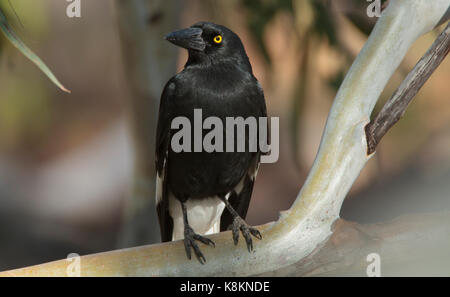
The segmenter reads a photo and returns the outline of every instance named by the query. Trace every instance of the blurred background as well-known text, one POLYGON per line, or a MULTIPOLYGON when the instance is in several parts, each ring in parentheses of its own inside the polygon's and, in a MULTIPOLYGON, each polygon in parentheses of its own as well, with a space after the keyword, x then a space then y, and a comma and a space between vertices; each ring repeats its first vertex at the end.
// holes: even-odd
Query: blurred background
MULTIPOLYGON (((7 270, 65 258, 70 253, 86 254, 157 241, 154 236, 141 240, 124 240, 127 202, 137 184, 134 166, 136 128, 133 85, 129 57, 133 43, 126 43, 126 31, 119 19, 124 15, 116 1, 81 1, 81 18, 68 18, 65 11, 69 2, 57 0, 10 0, 0 0, 0 6, 20 38, 43 59, 61 81, 72 93, 66 94, 53 85, 41 72, 4 38, 0 35, 0 270, 7 270)), ((313 162, 332 101, 340 84, 377 20, 366 15, 367 1, 347 0, 328 1, 316 0, 237 0, 223 1, 187 0, 174 2, 173 9, 177 11, 177 22, 167 26, 167 32, 204 20, 226 25, 241 37, 253 67, 254 73, 264 88, 269 115, 280 117, 280 158, 278 163, 261 165, 247 218, 248 223, 256 225, 276 220, 280 211, 288 209, 296 197, 313 162)), ((450 210, 450 62, 447 58, 438 68, 409 107, 405 116, 382 140, 375 155, 364 169, 345 201, 341 213, 342 218, 363 223, 388 221, 406 213, 432 212, 450 210)), ((412 47, 384 91, 375 112, 380 108, 441 31, 442 26, 420 38, 412 47)), ((186 53, 173 47, 159 35, 159 39, 152 40, 168 51, 173 51, 176 68, 168 68, 160 78, 163 83, 184 66, 186 53)), ((156 221, 149 218, 143 230, 159 233, 156 221)), ((152 14, 147 21, 157 23, 164 15, 152 14)), ((144 200, 154 200, 154 195, 145 195, 144 200)))

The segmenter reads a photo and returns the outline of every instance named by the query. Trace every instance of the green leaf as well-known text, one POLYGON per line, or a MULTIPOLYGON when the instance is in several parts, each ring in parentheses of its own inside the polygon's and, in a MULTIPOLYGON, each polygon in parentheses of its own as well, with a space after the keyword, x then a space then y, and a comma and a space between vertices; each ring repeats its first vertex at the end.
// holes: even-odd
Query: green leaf
POLYGON ((66 89, 59 81, 51 71, 39 57, 25 45, 15 33, 11 26, 10 26, 4 13, 0 10, 0 28, 3 33, 10 42, 18 49, 42 71, 46 74, 49 79, 62 90, 70 94, 70 90, 66 89))

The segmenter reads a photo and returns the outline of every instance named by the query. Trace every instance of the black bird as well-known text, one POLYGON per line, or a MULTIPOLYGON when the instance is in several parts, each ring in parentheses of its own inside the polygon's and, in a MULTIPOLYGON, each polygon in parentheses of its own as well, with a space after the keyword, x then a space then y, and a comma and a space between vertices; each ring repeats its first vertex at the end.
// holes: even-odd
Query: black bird
POLYGON ((245 133, 246 148, 244 152, 193 152, 174 152, 171 146, 171 139, 176 131, 171 129, 171 122, 175 117, 184 116, 193 123, 194 109, 201 109, 203 118, 214 116, 223 120, 227 117, 256 117, 266 117, 266 108, 263 90, 252 72, 252 68, 240 38, 226 27, 208 22, 199 22, 189 28, 173 32, 165 36, 166 40, 188 50, 188 59, 183 70, 168 81, 164 88, 161 98, 157 131, 156 152, 157 184, 157 209, 160 225, 162 242, 183 239, 188 258, 191 259, 191 247, 202 265, 206 260, 195 241, 215 247, 214 241, 200 235, 216 233, 228 229, 232 230, 234 244, 238 243, 239 231, 243 234, 249 251, 253 250, 252 235, 259 239, 263 238, 258 230, 249 226, 244 220, 247 212, 262 152, 258 148, 256 152, 251 152, 248 146, 250 133, 245 133))

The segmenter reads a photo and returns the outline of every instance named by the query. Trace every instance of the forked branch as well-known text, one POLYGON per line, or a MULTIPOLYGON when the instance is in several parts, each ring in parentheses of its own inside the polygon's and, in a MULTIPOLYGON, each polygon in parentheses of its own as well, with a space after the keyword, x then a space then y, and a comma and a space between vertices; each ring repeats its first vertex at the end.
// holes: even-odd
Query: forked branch
POLYGON ((425 54, 419 61, 387 102, 379 113, 375 117, 365 128, 369 155, 373 153, 381 139, 386 133, 404 114, 409 104, 427 80, 444 59, 450 50, 450 23, 449 23, 425 54))

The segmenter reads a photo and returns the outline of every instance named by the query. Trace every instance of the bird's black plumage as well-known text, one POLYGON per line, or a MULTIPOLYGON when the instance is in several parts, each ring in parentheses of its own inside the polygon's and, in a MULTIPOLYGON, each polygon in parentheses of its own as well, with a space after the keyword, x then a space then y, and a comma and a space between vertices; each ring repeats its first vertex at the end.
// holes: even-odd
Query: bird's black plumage
MULTIPOLYGON (((253 188, 254 179, 259 166, 261 151, 250 152, 247 145, 245 152, 174 152, 171 146, 171 139, 176 131, 170 129, 173 118, 184 116, 194 123, 194 109, 201 109, 203 119, 213 116, 218 117, 225 123, 227 117, 256 117, 266 117, 266 109, 263 91, 253 74, 251 65, 239 37, 226 27, 202 21, 189 28, 171 33, 165 38, 173 43, 188 49, 189 57, 184 69, 169 80, 164 88, 161 98, 157 131, 156 152, 156 165, 158 177, 157 194, 157 204, 162 240, 169 241, 173 239, 174 219, 171 214, 171 206, 169 196, 173 195, 180 204, 184 215, 190 211, 184 208, 187 201, 196 201, 200 203, 208 197, 216 197, 227 205, 220 219, 220 231, 235 226, 239 236, 239 229, 251 230, 244 235, 250 250, 249 234, 260 237, 259 232, 237 219, 237 215, 244 219, 247 212, 253 188)), ((198 235, 189 226, 187 216, 185 216, 184 225, 185 246, 189 257, 191 246, 201 262, 205 259, 195 243, 195 239, 211 245, 210 240, 198 235)), ((249 142, 249 133, 245 133, 245 142, 249 142)), ((235 244, 238 239, 234 233, 235 244)))

